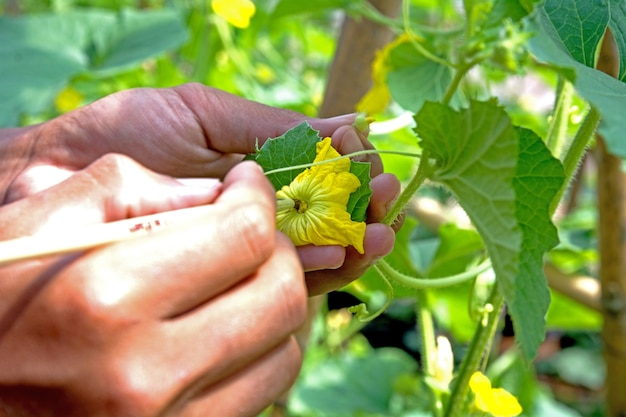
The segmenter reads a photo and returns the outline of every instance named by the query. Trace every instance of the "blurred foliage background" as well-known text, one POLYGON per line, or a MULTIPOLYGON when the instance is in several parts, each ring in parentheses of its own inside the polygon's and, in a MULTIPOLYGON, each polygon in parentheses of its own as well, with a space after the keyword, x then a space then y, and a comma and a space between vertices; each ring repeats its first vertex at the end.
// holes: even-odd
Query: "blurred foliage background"
MULTIPOLYGON (((370 4, 360 0, 254 0, 255 14, 239 28, 215 13, 210 0, 1 0, 0 11, 0 127, 31 124, 46 120, 120 90, 138 87, 168 87, 187 82, 199 82, 261 102, 316 116, 329 92, 324 91, 346 15, 357 21, 368 18, 389 24, 394 34, 402 31, 401 17, 388 19, 373 12, 370 4)), ((309 346, 301 377, 285 404, 267 410, 266 415, 359 417, 372 416, 431 416, 432 388, 419 369, 422 347, 416 321, 416 300, 411 291, 401 291, 386 312, 370 323, 358 322, 346 308, 365 300, 371 307, 384 304, 385 291, 370 273, 344 291, 331 294, 312 323, 309 346)), ((500 328, 488 373, 494 385, 505 387, 519 399, 526 416, 603 416, 604 365, 599 331, 603 319, 598 311, 554 290, 547 318, 547 336, 534 363, 528 364, 511 346, 513 333, 509 322, 500 328)), ((445 276, 467 268, 484 248, 477 233, 463 226, 468 222, 446 191, 438 187, 423 187, 399 236, 394 257, 429 276, 445 276), (435 214, 445 214, 445 226, 433 232, 424 204, 431 204, 435 214)), ((522 66, 506 61, 506 56, 469 74, 464 91, 474 98, 498 97, 515 123, 546 136, 559 80, 555 73, 541 66, 522 66)), ((390 58, 396 69, 386 80, 395 100, 377 115, 370 137, 378 148, 419 152, 409 112, 416 112, 429 94, 438 94, 432 77, 449 81, 443 73, 422 68, 398 47, 390 58)), ((550 252, 549 259, 567 274, 594 275, 597 271, 597 216, 594 197, 595 178, 586 161, 576 182, 577 201, 559 216, 559 246, 550 252)), ((476 322, 468 305, 468 294, 476 290, 473 282, 428 292, 428 300, 439 334, 448 336, 456 362, 462 358, 476 322)), ((445 49, 463 17, 463 2, 450 0, 406 0, 413 22, 432 43, 445 49), (444 28, 428 29, 434 21, 447 23, 444 28)), ((406 157, 384 155, 386 169, 405 181, 413 174, 417 161, 406 157)), ((579 127, 586 108, 585 101, 573 93, 567 124, 572 133, 579 127)))

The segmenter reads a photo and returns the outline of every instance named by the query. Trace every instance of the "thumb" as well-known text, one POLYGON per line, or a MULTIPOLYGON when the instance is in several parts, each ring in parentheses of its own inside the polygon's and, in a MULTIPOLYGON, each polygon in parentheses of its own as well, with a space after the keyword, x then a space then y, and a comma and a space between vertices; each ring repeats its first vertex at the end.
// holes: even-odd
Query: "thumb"
POLYGON ((325 119, 308 117, 300 113, 291 110, 273 107, 239 97, 224 91, 197 84, 191 83, 172 88, 188 106, 201 126, 204 133, 208 149, 219 151, 223 153, 236 153, 243 154, 255 152, 257 144, 262 145, 268 138, 280 136, 294 126, 306 121, 323 136, 331 136, 339 127, 354 124, 355 114, 349 114, 325 119))

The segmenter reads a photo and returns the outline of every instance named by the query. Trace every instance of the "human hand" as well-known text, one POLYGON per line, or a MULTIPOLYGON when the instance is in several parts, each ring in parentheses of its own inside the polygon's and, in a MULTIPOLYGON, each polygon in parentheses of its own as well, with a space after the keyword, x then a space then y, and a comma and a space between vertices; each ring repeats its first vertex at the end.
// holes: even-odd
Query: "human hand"
POLYGON ((123 155, 107 155, 54 187, 0 208, 0 240, 41 232, 56 232, 61 240, 66 229, 208 203, 206 220, 158 231, 147 236, 94 249, 83 254, 33 260, 0 267, 0 406, 0 415, 75 416, 254 416, 293 383, 301 362, 301 351, 292 335, 306 316, 306 291, 300 262, 289 240, 275 230, 275 192, 258 167, 248 161, 231 169, 220 188, 182 186, 179 181, 150 172, 123 155), (29 293, 29 303, 19 297, 29 293), (16 300, 22 308, 14 309, 16 300))
MULTIPOLYGON (((278 136, 306 119, 323 136, 332 136, 335 149, 344 154, 371 148, 366 136, 352 127, 354 114, 330 119, 314 119, 288 110, 269 107, 214 89, 197 84, 187 84, 169 89, 139 89, 123 91, 38 126, 25 130, 19 141, 21 148, 7 153, 28 155, 4 166, 11 168, 11 174, 0 176, 0 200, 7 202, 14 201, 55 184, 87 166, 100 157, 112 152, 127 155, 155 172, 178 177, 221 177, 246 154, 254 151, 258 140, 260 145, 269 137, 278 136)), ((371 168, 373 193, 368 214, 368 226, 365 238, 365 254, 335 246, 298 248, 306 271, 311 294, 317 294, 338 288, 359 277, 377 259, 387 254, 393 248, 394 232, 380 223, 400 188, 397 178, 383 173, 381 159, 374 154, 362 159, 373 163, 371 168)))

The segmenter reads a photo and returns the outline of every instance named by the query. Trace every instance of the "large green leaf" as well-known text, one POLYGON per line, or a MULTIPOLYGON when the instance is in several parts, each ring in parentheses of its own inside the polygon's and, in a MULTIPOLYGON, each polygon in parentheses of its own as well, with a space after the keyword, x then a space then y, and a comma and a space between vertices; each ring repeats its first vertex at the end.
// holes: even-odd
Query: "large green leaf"
POLYGON ((503 109, 492 100, 488 102, 470 101, 469 108, 457 112, 443 104, 427 103, 416 116, 417 130, 423 149, 429 151, 436 162, 431 179, 446 186, 453 192, 481 235, 490 256, 499 286, 507 304, 515 325, 516 337, 525 356, 533 358, 545 334, 545 315, 548 307, 547 286, 542 273, 542 255, 556 243, 556 234, 548 214, 548 207, 562 179, 562 171, 559 177, 560 164, 550 156, 540 140, 523 130, 521 139, 503 109))
POLYGON ((405 109, 417 112, 426 101, 438 101, 444 96, 446 89, 452 78, 450 68, 427 59, 421 54, 416 51, 414 46, 409 41, 400 44, 390 51, 387 63, 389 68, 386 80, 393 99, 405 109))
POLYGON ((620 68, 618 78, 622 81, 626 81, 626 3, 622 0, 609 0, 610 12, 610 16, 609 27, 613 35, 617 45, 619 53, 620 68))
POLYGON ((37 114, 49 107, 57 93, 77 74, 86 73, 111 74, 139 64, 144 60, 182 44, 186 37, 186 32, 178 13, 172 10, 142 11, 124 11, 117 13, 108 10, 88 9, 67 12, 15 17, 0 16, 0 72, 3 76, 0 82, 0 126, 15 125, 23 113, 37 114))
POLYGON ((516 195, 516 215, 523 237, 519 263, 519 269, 516 285, 517 296, 508 305, 510 314, 515 318, 522 316, 532 329, 520 329, 521 323, 514 323, 516 336, 521 345, 527 347, 539 345, 542 341, 545 329, 545 319, 550 303, 550 295, 543 269, 543 255, 559 243, 557 229, 550 220, 549 207, 564 180, 564 172, 561 163, 553 157, 541 139, 530 130, 518 128, 519 140, 519 154, 516 174, 513 183, 516 195))
MULTIPOLYGON (((626 143, 623 139, 623 133, 626 129, 626 119, 623 115, 624 101, 626 94, 626 84, 599 71, 588 67, 574 59, 570 53, 565 42, 560 36, 543 8, 538 8, 530 22, 530 30, 536 34, 528 43, 532 53, 541 61, 551 63, 557 67, 568 69, 562 72, 575 86, 579 93, 600 111, 602 117, 602 121, 599 128, 611 152, 622 157, 626 157, 626 143)), ((620 18, 621 23, 623 28, 624 19, 620 18)), ((623 45, 621 49, 626 49, 623 45)))
POLYGON ((95 49, 91 69, 99 74, 111 74, 136 65, 146 59, 181 45, 187 38, 186 30, 178 13, 174 10, 169 9, 146 11, 140 11, 128 9, 120 12, 115 18, 115 23, 95 32, 93 40, 95 49))
POLYGON ((546 0, 543 5, 545 13, 570 55, 577 61, 591 68, 595 67, 597 49, 610 19, 609 7, 607 1, 573 0, 546 0))
POLYGON ((356 357, 348 352, 340 356, 328 359, 302 375, 296 385, 290 398, 290 409, 297 414, 333 416, 360 415, 364 413, 376 413, 376 415, 393 415, 390 411, 392 397, 394 393, 394 388, 399 377, 415 372, 417 368, 417 364, 414 359, 400 349, 386 348, 372 350, 366 357, 356 357))
POLYGON ((521 243, 521 234, 515 218, 515 193, 512 183, 514 177, 518 151, 518 138, 505 112, 493 102, 481 102, 471 101, 470 108, 457 112, 444 105, 428 102, 416 116, 417 130, 423 149, 429 151, 438 163, 431 179, 448 187, 468 214, 483 238, 507 301, 511 301, 515 294, 515 280, 521 243))

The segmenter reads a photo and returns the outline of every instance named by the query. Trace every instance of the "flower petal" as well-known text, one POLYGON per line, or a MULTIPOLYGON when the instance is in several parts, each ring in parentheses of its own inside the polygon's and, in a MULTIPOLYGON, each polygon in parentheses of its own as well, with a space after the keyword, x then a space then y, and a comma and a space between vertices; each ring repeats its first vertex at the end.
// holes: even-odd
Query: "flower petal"
MULTIPOLYGON (((346 208, 350 196, 360 185, 360 181, 354 174, 350 173, 350 162, 346 157, 335 161, 312 166, 301 173, 288 185, 277 192, 277 198, 293 200, 295 206, 277 211, 277 225, 280 230, 288 235, 296 246, 309 244, 320 245, 329 245, 354 246, 359 253, 364 253, 363 242, 366 226, 364 222, 353 222, 346 208)), ((317 144, 317 155, 314 162, 320 162, 331 159, 337 158, 341 155, 331 145, 331 138, 326 138, 317 144)))

